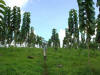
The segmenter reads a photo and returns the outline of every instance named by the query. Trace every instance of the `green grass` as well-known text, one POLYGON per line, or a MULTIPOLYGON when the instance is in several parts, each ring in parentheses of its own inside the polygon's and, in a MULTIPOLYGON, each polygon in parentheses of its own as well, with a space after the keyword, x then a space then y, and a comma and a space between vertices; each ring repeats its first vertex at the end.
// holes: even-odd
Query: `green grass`
POLYGON ((41 59, 43 59, 42 54, 42 50, 41 49, 29 48, 11 48, 5 49, 7 48, 1 48, 0 50, 0 54, 3 56, 0 56, 0 75, 41 75, 43 71, 43 66, 42 68, 43 63, 42 65, 43 60, 41 59), (32 56, 35 58, 33 59, 28 59, 28 56, 32 56))
MULTIPOLYGON (((84 50, 68 49, 58 49, 56 52, 54 49, 50 48, 47 51, 47 59, 46 63, 47 67, 46 66, 48 74, 49 75, 100 75, 100 52, 98 51, 97 50, 95 54, 94 51, 91 50, 90 53, 90 65, 88 65, 88 50, 84 50)), ((45 71, 44 68, 43 52, 42 49, 30 48, 0 48, 0 75, 43 75, 45 71), (29 59, 28 56, 33 56, 33 59, 29 59)))
POLYGON ((99 51, 96 51, 96 56, 94 52, 95 51, 91 51, 90 60, 91 64, 90 62, 90 66, 89 68, 88 61, 88 50, 83 50, 79 51, 81 50, 77 50, 71 49, 73 50, 67 49, 59 49, 57 52, 51 49, 48 51, 48 59, 47 61, 49 72, 50 75, 100 75, 100 53, 99 51), (57 66, 59 65, 62 65, 62 67, 57 66), (53 51, 50 51, 51 50, 53 51))

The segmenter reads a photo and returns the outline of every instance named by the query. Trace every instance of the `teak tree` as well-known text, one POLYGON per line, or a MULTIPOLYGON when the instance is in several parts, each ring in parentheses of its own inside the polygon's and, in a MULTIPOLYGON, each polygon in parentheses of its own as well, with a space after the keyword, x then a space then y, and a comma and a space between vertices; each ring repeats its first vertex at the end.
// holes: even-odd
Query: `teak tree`
POLYGON ((97 43, 100 43, 100 0, 97 0, 97 7, 99 7, 99 14, 97 20, 97 32, 96 39, 97 43))
POLYGON ((12 12, 12 27, 14 34, 14 39, 15 45, 16 47, 16 42, 18 42, 18 33, 20 28, 21 18, 21 14, 20 7, 14 6, 12 12))
POLYGON ((22 40, 22 44, 24 42, 28 43, 29 42, 28 37, 29 39, 29 35, 30 23, 30 12, 25 12, 23 17, 23 21, 22 25, 21 30, 22 35, 21 35, 23 39, 22 40))
POLYGON ((12 8, 8 7, 7 6, 6 11, 4 18, 4 28, 5 36, 5 40, 7 40, 6 44, 7 43, 10 47, 10 45, 13 39, 13 32, 12 25, 11 21, 12 23, 12 18, 11 9, 12 8))
POLYGON ((68 24, 69 31, 70 37, 70 39, 71 47, 75 45, 75 44, 79 45, 77 44, 79 41, 79 35, 78 22, 77 11, 75 9, 71 9, 69 13, 68 24), (75 40, 72 39, 75 38, 75 40), (73 41, 74 41, 74 42, 73 43, 73 41))
POLYGON ((3 30, 4 26, 3 22, 5 13, 6 5, 4 1, 2 0, 0 0, 0 40, 1 44, 4 44, 4 39, 5 41, 4 36, 4 28, 3 30))
MULTIPOLYGON (((94 4, 93 0, 77 0, 79 8, 79 18, 80 28, 81 32, 84 31, 87 35, 87 40, 86 38, 88 50, 88 59, 90 57, 89 46, 91 40, 91 36, 94 35, 95 29, 95 14, 93 4, 94 4)), ((89 59, 88 62, 89 64, 89 59)))
POLYGON ((53 29, 52 32, 51 40, 53 45, 53 47, 56 51, 60 46, 60 43, 58 33, 57 34, 56 29, 53 29))

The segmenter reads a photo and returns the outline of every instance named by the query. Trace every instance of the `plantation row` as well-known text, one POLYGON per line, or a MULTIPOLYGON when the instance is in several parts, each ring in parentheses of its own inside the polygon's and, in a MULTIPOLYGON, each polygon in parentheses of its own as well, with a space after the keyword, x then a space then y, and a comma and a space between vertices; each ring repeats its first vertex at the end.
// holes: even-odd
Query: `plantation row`
MULTIPOLYGON (((99 13, 97 18, 95 18, 95 11, 94 4, 93 0, 77 0, 78 5, 79 9, 79 13, 77 13, 77 10, 73 9, 72 8, 69 12, 68 25, 69 26, 65 29, 66 33, 65 31, 65 36, 63 42, 63 47, 66 48, 89 48, 96 49, 100 49, 100 0, 97 0, 97 7, 99 7, 99 13)), ((53 29, 52 33, 52 37, 49 39, 48 44, 49 47, 55 47, 53 48, 59 47, 59 41, 57 35, 58 37, 57 31, 56 33, 56 29, 53 29)))
MULTIPOLYGON (((56 49, 60 47, 60 41, 59 36, 55 29, 52 30, 52 35, 50 39, 46 42, 45 42, 43 38, 34 34, 34 28, 30 26, 31 19, 30 18, 30 12, 25 12, 23 15, 22 26, 21 23, 21 12, 20 7, 15 6, 13 9, 7 6, 3 0, 0 0, 0 9, 1 7, 0 12, 3 15, 0 15, 0 20, 1 18, 0 25, 0 44, 6 46, 8 44, 10 46, 13 40, 16 47, 17 45, 15 44, 24 44, 26 48, 27 47, 36 47, 37 44, 40 47, 42 47, 44 42, 45 43, 46 43, 48 47, 52 47, 56 49)), ((66 32, 63 42, 63 47, 66 48, 73 48, 71 47, 77 48, 81 47, 82 48, 95 48, 99 49, 100 47, 100 1, 98 0, 97 1, 97 7, 99 7, 99 13, 97 18, 95 18, 95 11, 94 4, 93 0, 77 0, 78 5, 79 9, 79 13, 77 13, 77 10, 73 9, 72 9, 69 11, 68 26, 65 30, 66 32), (97 37, 92 37, 95 36, 97 37)))
POLYGON ((41 46, 42 40, 43 38, 37 35, 37 37, 34 33, 34 28, 32 27, 30 27, 30 21, 31 23, 30 14, 31 16, 30 12, 26 12, 23 14, 23 18, 21 21, 21 11, 20 7, 14 6, 12 10, 11 7, 8 7, 3 0, 0 0, 0 5, 1 3, 0 8, 1 8, 0 11, 1 15, 0 16, 1 21, 0 22, 0 44, 6 46, 7 46, 7 43, 9 47, 13 41, 13 43, 16 47, 16 44, 20 44, 20 45, 24 43, 25 43, 25 46, 34 47, 35 45, 36 44, 40 46, 41 46), (22 26, 21 24, 22 21, 22 26))

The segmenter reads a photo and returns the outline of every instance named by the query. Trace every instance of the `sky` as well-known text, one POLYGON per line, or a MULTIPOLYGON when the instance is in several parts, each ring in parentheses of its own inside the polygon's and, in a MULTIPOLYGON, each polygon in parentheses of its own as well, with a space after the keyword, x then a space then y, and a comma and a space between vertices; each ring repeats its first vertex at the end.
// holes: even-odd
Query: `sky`
MULTIPOLYGON (((52 29, 55 28, 56 28, 58 33, 59 33, 59 36, 61 43, 62 46, 62 42, 65 35, 65 27, 66 29, 68 25, 68 21, 69 13, 70 9, 74 9, 73 8, 77 10, 78 13, 78 9, 77 0, 5 0, 6 4, 11 7, 16 6, 14 5, 21 7, 22 12, 21 13, 22 15, 25 11, 27 12, 31 12, 31 24, 30 24, 33 28, 34 26, 35 33, 40 36, 41 36, 46 40, 47 40, 51 37, 52 33, 52 29)), ((94 5, 96 13, 96 17, 98 13, 98 7, 97 9, 96 5, 94 5)), ((96 3, 96 0, 93 1, 96 3)))

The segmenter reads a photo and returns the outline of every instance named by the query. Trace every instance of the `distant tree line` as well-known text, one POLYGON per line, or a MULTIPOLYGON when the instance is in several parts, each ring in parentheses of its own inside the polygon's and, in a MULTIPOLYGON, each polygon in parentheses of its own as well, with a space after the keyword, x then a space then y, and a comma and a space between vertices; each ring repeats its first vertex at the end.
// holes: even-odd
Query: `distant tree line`
POLYGON ((23 43, 25 46, 26 47, 35 47, 36 44, 38 47, 42 47, 42 44, 43 38, 39 36, 36 36, 34 32, 34 28, 32 27, 30 27, 31 20, 30 17, 30 15, 31 17, 30 12, 25 12, 23 15, 23 19, 21 22, 21 11, 20 7, 14 6, 12 10, 11 7, 6 6, 5 2, 2 0, 0 0, 0 15, 1 13, 0 18, 0 45, 5 46, 9 45, 7 46, 10 47, 12 42, 13 42, 13 43, 15 47, 19 44, 20 44, 20 47, 23 43), (22 25, 21 23, 22 21, 22 25))

